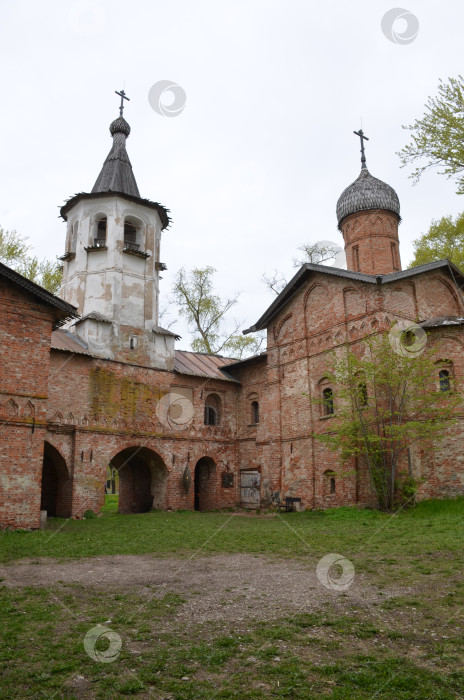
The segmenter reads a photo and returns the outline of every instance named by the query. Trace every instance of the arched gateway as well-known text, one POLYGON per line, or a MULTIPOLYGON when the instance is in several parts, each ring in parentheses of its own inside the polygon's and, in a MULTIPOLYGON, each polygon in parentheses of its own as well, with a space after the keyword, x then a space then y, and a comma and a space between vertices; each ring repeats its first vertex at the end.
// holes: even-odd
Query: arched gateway
POLYGON ((47 517, 70 517, 72 509, 72 482, 64 459, 56 448, 46 441, 44 444, 44 451, 41 486, 41 510, 47 511, 47 517))
POLYGON ((113 457, 110 463, 110 467, 114 467, 118 470, 119 478, 119 513, 136 513, 147 512, 153 509, 161 509, 166 507, 166 490, 167 472, 165 464, 161 457, 149 448, 134 446, 123 450, 113 457))

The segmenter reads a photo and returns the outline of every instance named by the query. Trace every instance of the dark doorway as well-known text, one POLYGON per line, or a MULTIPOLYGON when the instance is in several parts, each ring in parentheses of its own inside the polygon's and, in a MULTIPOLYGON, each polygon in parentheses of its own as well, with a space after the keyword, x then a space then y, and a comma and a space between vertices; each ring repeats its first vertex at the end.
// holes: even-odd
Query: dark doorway
POLYGON ((216 507, 215 488, 216 465, 213 459, 206 457, 202 457, 197 463, 195 467, 194 478, 194 508, 199 511, 209 510, 216 507))
POLYGON ((109 467, 114 467, 118 472, 119 480, 119 513, 140 513, 147 512, 154 508, 165 508, 166 488, 166 469, 163 461, 160 456, 148 448, 132 447, 121 451, 112 460, 109 467))
POLYGON ((72 482, 69 476, 65 461, 57 449, 53 447, 50 443, 45 442, 41 486, 41 510, 47 511, 47 517, 70 517, 71 513, 72 497, 72 482))

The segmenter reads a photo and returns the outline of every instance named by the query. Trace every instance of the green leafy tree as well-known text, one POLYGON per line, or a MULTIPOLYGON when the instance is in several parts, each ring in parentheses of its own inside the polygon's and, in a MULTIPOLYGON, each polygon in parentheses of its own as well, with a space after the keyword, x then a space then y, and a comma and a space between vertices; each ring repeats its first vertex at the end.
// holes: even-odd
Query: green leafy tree
POLYGON ((214 293, 213 278, 216 269, 209 266, 204 268, 193 268, 190 272, 182 268, 176 273, 172 291, 179 313, 186 319, 190 332, 195 336, 191 346, 194 351, 215 354, 222 353, 238 359, 258 352, 263 341, 262 337, 244 336, 238 332, 242 324, 235 321, 231 331, 225 329, 226 315, 237 302, 239 294, 235 294, 232 298, 223 300, 214 293))
POLYGON ((414 257, 409 267, 413 267, 419 265, 447 258, 463 271, 464 269, 464 212, 455 218, 451 216, 446 216, 437 221, 433 221, 427 233, 423 234, 413 242, 414 248, 414 257))
POLYGON ((425 106, 425 112, 421 119, 417 119, 412 125, 402 127, 411 132, 411 142, 398 152, 403 167, 409 164, 415 164, 415 169, 410 176, 417 182, 425 171, 434 168, 441 168, 440 174, 445 174, 448 178, 457 176, 458 190, 459 195, 464 193, 464 80, 460 74, 457 78, 450 77, 447 82, 440 80, 437 97, 429 97, 425 106))
MULTIPOLYGON (((326 376, 334 394, 314 399, 325 413, 333 414, 314 437, 339 453, 341 464, 346 465, 356 458, 366 466, 380 509, 392 510, 401 487, 412 488, 411 475, 405 467, 408 463, 407 454, 409 448, 416 443, 426 444, 444 437, 446 427, 454 422, 456 409, 461 403, 461 398, 451 383, 446 386, 437 385, 439 348, 416 355, 418 326, 409 330, 378 334, 364 340, 355 351, 348 345, 333 354, 326 376), (330 400, 330 410, 326 409, 330 400)), ((427 336, 422 336, 422 343, 427 341, 427 336)))
POLYGON ((62 274, 60 265, 56 262, 45 259, 41 260, 35 256, 30 255, 31 247, 26 236, 22 236, 15 231, 7 231, 0 227, 0 261, 9 266, 32 281, 54 294, 58 294, 61 286, 61 278, 62 274))

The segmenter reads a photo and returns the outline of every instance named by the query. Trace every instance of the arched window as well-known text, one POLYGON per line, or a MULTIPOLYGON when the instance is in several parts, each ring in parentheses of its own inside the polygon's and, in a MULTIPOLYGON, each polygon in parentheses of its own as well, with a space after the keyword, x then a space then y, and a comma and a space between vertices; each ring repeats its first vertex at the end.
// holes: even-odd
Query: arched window
POLYGON ((216 394, 211 394, 206 397, 205 403, 204 420, 205 425, 215 426, 220 424, 221 414, 221 401, 220 397, 216 394))
POLYGON ((141 239, 141 235, 142 227, 140 222, 136 219, 132 217, 126 217, 124 224, 124 248, 130 250, 135 251, 139 251, 142 243, 141 239))
POLYGON ((107 236, 107 218, 102 216, 103 217, 98 218, 96 222, 96 228, 95 232, 94 245, 98 247, 106 246, 107 236))
POLYGON ((334 407, 333 392, 331 388, 325 388, 322 393, 323 403, 324 415, 334 415, 334 407))
POLYGON ((445 392, 450 391, 451 389, 451 381, 450 374, 449 370, 444 369, 439 372, 439 379, 440 391, 445 392))
POLYGON ((324 494, 327 496, 336 494, 336 485, 335 472, 331 470, 326 470, 324 473, 324 494))
POLYGON ((251 404, 252 422, 254 424, 258 424, 259 422, 259 406, 258 401, 254 400, 251 404))

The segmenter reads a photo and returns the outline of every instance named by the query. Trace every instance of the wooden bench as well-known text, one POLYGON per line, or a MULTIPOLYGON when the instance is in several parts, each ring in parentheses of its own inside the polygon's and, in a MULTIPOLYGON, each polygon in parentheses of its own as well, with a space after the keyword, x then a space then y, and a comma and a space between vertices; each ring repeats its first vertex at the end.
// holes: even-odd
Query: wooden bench
POLYGON ((295 512, 296 508, 296 503, 301 503, 301 498, 297 497, 286 497, 283 503, 279 501, 278 505, 279 511, 284 510, 287 512, 295 512))

